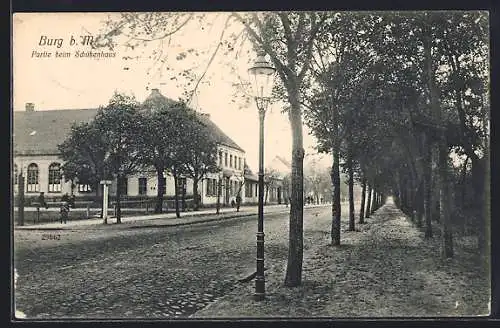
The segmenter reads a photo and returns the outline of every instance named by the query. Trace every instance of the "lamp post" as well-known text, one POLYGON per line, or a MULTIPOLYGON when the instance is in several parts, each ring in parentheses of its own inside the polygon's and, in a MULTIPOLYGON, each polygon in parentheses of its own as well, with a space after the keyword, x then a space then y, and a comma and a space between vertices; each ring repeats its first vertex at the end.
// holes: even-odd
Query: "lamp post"
POLYGON ((259 188, 258 199, 258 221, 257 244, 256 271, 254 299, 258 301, 265 299, 264 255, 264 224, 263 209, 264 187, 264 120, 266 111, 270 101, 270 97, 273 85, 273 80, 276 69, 267 62, 264 51, 260 51, 253 67, 249 68, 248 72, 252 81, 253 87, 253 91, 259 115, 259 161, 258 184, 259 188))

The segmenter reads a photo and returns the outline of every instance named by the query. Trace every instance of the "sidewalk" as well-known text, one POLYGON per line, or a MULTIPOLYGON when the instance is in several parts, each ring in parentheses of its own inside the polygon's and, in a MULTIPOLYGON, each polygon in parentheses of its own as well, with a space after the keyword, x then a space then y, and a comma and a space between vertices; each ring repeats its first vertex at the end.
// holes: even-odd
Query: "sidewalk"
MULTIPOLYGON (((226 219, 256 215, 258 211, 258 206, 242 206, 238 213, 235 208, 220 208, 220 214, 216 214, 216 208, 205 209, 193 212, 181 212, 181 218, 176 218, 175 212, 170 213, 130 216, 121 217, 121 224, 117 226, 115 217, 108 217, 108 224, 104 226, 102 218, 96 218, 68 221, 66 224, 58 222, 51 222, 32 225, 20 226, 15 226, 15 230, 81 230, 102 229, 103 227, 124 228, 139 228, 167 226, 178 226, 197 223, 201 223, 226 219)), ((264 207, 264 213, 285 213, 289 211, 291 207, 284 205, 268 205, 264 207)), ((320 205, 308 205, 304 208, 311 208, 325 206, 332 206, 327 204, 320 205)))
POLYGON ((358 232, 347 232, 347 218, 342 217, 341 245, 332 247, 328 231, 316 234, 308 242, 309 249, 304 254, 302 285, 291 289, 284 286, 286 258, 279 263, 268 263, 266 274, 266 300, 259 302, 253 301, 254 282, 240 284, 229 293, 191 316, 196 319, 209 318, 310 318, 408 317, 475 316, 488 314, 489 296, 489 275, 479 269, 475 252, 456 248, 455 258, 444 261, 440 256, 441 240, 437 238, 430 240, 424 239, 424 232, 419 230, 394 204, 385 204, 367 219, 365 224, 357 224, 358 232))

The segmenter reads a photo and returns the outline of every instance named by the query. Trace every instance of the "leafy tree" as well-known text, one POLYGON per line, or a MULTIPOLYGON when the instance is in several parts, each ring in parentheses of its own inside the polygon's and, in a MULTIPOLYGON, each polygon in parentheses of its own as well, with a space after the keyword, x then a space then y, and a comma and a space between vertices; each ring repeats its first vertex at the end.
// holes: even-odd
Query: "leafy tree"
POLYGON ((175 155, 176 148, 175 144, 180 141, 175 140, 177 126, 175 119, 171 113, 171 109, 179 105, 175 102, 165 97, 149 97, 142 105, 140 131, 138 138, 143 146, 138 149, 141 162, 147 167, 152 167, 155 169, 157 178, 157 198, 155 208, 155 213, 161 213, 163 209, 163 203, 165 191, 165 187, 164 182, 165 178, 164 173, 172 164, 172 159, 175 155))
POLYGON ((128 176, 138 172, 144 168, 138 149, 142 146, 137 142, 138 138, 137 131, 139 131, 138 122, 140 122, 139 113, 140 106, 133 97, 126 96, 121 94, 115 93, 106 107, 100 108, 92 124, 99 133, 106 146, 106 156, 105 163, 106 175, 113 175, 116 179, 117 183, 116 194, 116 213, 117 223, 121 223, 121 208, 122 184, 128 176))
POLYGON ((62 171, 65 179, 70 180, 72 185, 76 182, 80 184, 87 184, 91 186, 92 190, 96 191, 96 195, 100 196, 100 181, 107 178, 105 167, 105 162, 107 149, 107 145, 100 130, 98 130, 93 122, 85 122, 72 125, 70 133, 67 137, 58 147, 61 158, 64 162, 62 166, 62 171))
POLYGON ((289 245, 289 251, 287 267, 285 278, 285 286, 300 286, 302 279, 303 243, 303 161, 304 155, 302 129, 302 111, 301 98, 303 90, 305 77, 310 68, 309 63, 312 57, 314 41, 321 32, 322 25, 327 18, 327 13, 305 12, 259 13, 246 14, 232 13, 237 21, 244 25, 245 31, 256 48, 262 48, 270 57, 272 62, 276 69, 280 82, 277 87, 280 98, 289 103, 288 115, 292 131, 292 156, 291 195, 289 245))
MULTIPOLYGON (((182 138, 187 142, 184 146, 187 153, 185 157, 186 159, 183 170, 187 176, 193 179, 193 184, 194 206, 197 210, 199 206, 198 183, 201 180, 205 177, 207 173, 216 172, 219 170, 217 162, 218 154, 217 156, 218 146, 217 142, 207 127, 196 115, 191 115, 192 124, 186 125, 185 133, 187 138, 182 138)), ((238 193, 239 194, 241 187, 238 193)))
POLYGON ((348 173, 349 192, 349 215, 350 229, 354 230, 354 200, 353 196, 354 172, 354 139, 356 135, 356 116, 366 98, 366 87, 371 78, 373 68, 374 56, 366 40, 370 22, 367 18, 367 14, 347 13, 335 13, 327 20, 325 32, 315 40, 315 47, 317 51, 311 62, 312 78, 308 109, 306 113, 306 122, 312 130, 319 143, 318 149, 322 152, 332 153, 333 161, 331 176, 333 187, 332 220, 331 236, 333 245, 340 245, 341 197, 340 168, 341 158, 345 158, 346 169, 348 173))

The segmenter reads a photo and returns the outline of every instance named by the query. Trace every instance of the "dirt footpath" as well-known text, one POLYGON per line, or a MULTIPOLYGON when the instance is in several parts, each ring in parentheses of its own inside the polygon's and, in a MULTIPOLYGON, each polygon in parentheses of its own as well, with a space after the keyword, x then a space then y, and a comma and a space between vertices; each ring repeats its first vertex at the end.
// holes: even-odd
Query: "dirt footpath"
POLYGON ((328 229, 323 236, 313 241, 317 245, 304 254, 303 285, 296 288, 285 288, 283 284, 285 273, 284 265, 272 267, 267 274, 267 299, 262 302, 254 302, 251 297, 254 287, 253 282, 241 286, 208 307, 194 314, 193 317, 388 317, 406 317, 410 316, 427 317, 488 315, 490 298, 490 278, 484 264, 480 262, 476 250, 456 247, 454 259, 445 260, 440 257, 440 239, 425 240, 423 231, 418 230, 393 204, 386 204, 368 219, 366 224, 357 225, 358 232, 347 232, 347 218, 343 218, 342 245, 334 247, 330 245, 328 229))

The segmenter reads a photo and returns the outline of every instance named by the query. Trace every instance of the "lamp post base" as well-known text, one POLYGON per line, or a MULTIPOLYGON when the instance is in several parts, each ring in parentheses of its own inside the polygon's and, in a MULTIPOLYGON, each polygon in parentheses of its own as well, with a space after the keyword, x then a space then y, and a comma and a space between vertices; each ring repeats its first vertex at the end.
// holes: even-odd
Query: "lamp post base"
POLYGON ((261 301, 265 300, 265 293, 259 293, 255 292, 253 296, 253 299, 256 301, 261 301))

